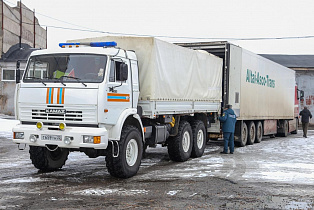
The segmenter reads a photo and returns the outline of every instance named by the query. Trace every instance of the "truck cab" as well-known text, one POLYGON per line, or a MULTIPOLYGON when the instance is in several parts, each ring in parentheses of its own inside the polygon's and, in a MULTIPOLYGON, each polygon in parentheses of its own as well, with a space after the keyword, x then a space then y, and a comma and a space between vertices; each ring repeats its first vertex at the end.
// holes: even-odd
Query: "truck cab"
MULTIPOLYGON (((129 154, 130 163, 126 158, 126 163, 130 166, 128 170, 134 171, 138 170, 142 149, 137 147, 142 144, 143 130, 141 122, 137 112, 137 105, 139 94, 139 88, 137 58, 134 52, 115 48, 116 42, 92 42, 90 43, 60 43, 60 50, 39 50, 32 53, 30 57, 24 74, 16 88, 15 110, 16 118, 21 122, 13 129, 14 137, 13 142, 20 144, 30 144, 30 153, 32 161, 36 168, 43 170, 52 170, 63 166, 70 151, 79 151, 84 152, 90 157, 96 157, 102 155, 107 155, 108 151, 112 152, 111 156, 118 156, 118 143, 114 140, 120 140, 122 129, 126 120, 137 121, 131 130, 136 130, 137 140, 129 145, 125 145, 126 149, 134 151, 129 154), (41 163, 43 158, 45 163, 41 163)), ((120 176, 127 177, 135 174, 128 171, 120 176)), ((112 160, 106 160, 107 164, 113 165, 112 160)))

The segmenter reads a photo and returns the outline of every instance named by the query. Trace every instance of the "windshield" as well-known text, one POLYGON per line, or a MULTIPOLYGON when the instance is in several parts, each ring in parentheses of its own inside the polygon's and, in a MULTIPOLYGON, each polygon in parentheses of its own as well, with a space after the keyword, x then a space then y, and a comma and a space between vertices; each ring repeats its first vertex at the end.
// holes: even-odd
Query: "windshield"
POLYGON ((27 68, 25 72, 23 82, 60 82, 64 83, 69 82, 79 83, 86 82, 99 83, 103 81, 107 59, 107 56, 103 55, 85 54, 53 54, 49 55, 44 55, 32 56, 29 61, 27 68))

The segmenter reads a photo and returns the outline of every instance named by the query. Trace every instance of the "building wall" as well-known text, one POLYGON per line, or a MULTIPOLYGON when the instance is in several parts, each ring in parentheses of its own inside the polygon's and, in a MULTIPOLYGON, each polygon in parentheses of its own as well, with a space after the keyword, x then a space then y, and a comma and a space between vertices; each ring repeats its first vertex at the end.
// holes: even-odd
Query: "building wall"
MULTIPOLYGON (((0 2, 0 14, 1 30, 0 39, 2 39, 0 46, 1 51, 0 52, 0 57, 4 53, 8 51, 10 47, 18 43, 19 43, 20 31, 21 27, 20 26, 20 3, 19 1, 17 7, 11 7, 4 3, 0 2), (3 30, 1 29, 3 25, 3 30)), ((46 44, 47 38, 46 30, 40 26, 38 20, 35 16, 35 13, 29 9, 22 3, 22 43, 26 43, 35 48, 46 48, 46 44)))
MULTIPOLYGON (((314 71, 310 71, 306 70, 308 71, 296 71, 296 80, 299 89, 304 91, 304 101, 301 101, 300 106, 300 110, 302 110, 306 105, 312 114, 314 116, 314 75, 314 71)), ((314 117, 312 118, 310 121, 311 124, 314 124, 314 117)))
MULTIPOLYGON (((2 1, 0 1, 0 57, 10 49, 14 45, 18 44, 20 40, 20 31, 21 27, 20 20, 20 3, 19 1, 17 7, 11 7, 2 1)), ((32 47, 37 48, 46 48, 47 44, 47 34, 45 29, 40 26, 38 20, 35 16, 35 13, 22 4, 22 43, 28 44, 32 47)), ((16 62, 8 62, 4 61, 0 63, 0 113, 11 115, 14 115, 14 103, 15 83, 15 79, 10 81, 2 81, 3 77, 3 69, 8 69, 14 71, 16 67, 16 62)), ((25 61, 21 65, 21 69, 25 69, 25 61)))

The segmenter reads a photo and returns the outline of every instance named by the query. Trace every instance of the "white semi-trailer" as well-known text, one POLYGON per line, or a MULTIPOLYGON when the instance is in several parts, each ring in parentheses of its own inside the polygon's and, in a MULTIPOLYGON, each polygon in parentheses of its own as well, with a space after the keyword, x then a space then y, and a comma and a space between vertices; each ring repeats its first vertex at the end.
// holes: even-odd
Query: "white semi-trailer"
MULTIPOLYGON (((296 133, 298 128, 298 115, 299 111, 298 104, 298 92, 295 81, 295 71, 294 71, 244 49, 227 42, 210 42, 208 43, 181 43, 179 45, 196 50, 203 50, 213 54, 223 59, 223 93, 222 98, 224 104, 232 104, 237 117, 237 121, 235 133, 235 141, 242 146, 256 142, 260 142, 263 135, 277 135, 286 136, 290 133, 296 133)), ((214 131, 210 135, 211 138, 218 138, 214 131)))
POLYGON ((247 143, 260 142, 263 135, 286 134, 296 126, 294 111, 295 107, 295 72, 228 43, 181 44, 194 50, 189 49, 152 38, 124 37, 101 37, 60 44, 60 50, 40 50, 32 53, 21 81, 17 70, 16 107, 16 117, 20 120, 20 124, 13 128, 14 136, 13 141, 19 144, 28 144, 30 148, 30 157, 35 167, 44 171, 59 169, 65 164, 69 152, 76 151, 83 152, 90 157, 106 156, 106 163, 109 173, 116 177, 127 178, 136 174, 141 162, 142 154, 146 147, 160 144, 167 146, 170 159, 177 161, 185 161, 192 157, 199 157, 203 155, 207 137, 218 138, 220 133, 220 122, 217 120, 223 104, 232 104, 238 116, 238 123, 236 129, 236 139, 243 146, 247 143), (218 56, 204 52, 208 51, 218 56))

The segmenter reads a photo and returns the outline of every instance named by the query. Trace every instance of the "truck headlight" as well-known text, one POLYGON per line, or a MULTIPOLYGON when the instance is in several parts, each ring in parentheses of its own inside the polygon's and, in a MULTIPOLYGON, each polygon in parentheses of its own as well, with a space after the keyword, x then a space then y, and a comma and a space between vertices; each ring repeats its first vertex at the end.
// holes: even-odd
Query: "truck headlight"
POLYGON ((15 132, 13 133, 14 139, 24 139, 24 132, 15 132))
POLYGON ((31 134, 29 138, 30 142, 32 142, 32 143, 36 142, 39 136, 34 134, 31 134))
POLYGON ((84 135, 83 138, 83 143, 89 143, 100 144, 101 142, 101 138, 100 136, 96 136, 84 135))
POLYGON ((93 143, 93 136, 85 135, 83 137, 83 143, 93 143))
POLYGON ((73 137, 69 136, 65 136, 64 141, 64 143, 68 145, 71 144, 71 143, 73 139, 73 137))

